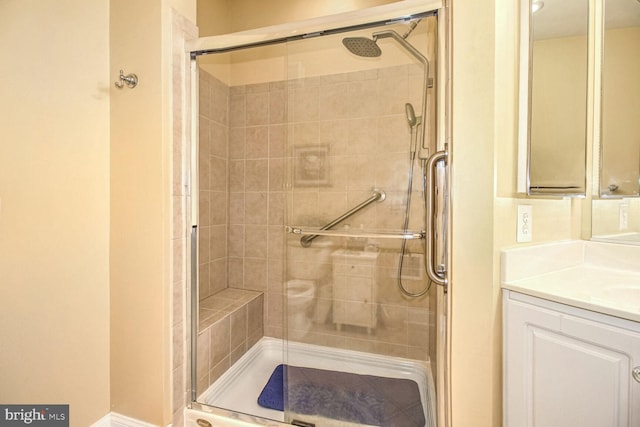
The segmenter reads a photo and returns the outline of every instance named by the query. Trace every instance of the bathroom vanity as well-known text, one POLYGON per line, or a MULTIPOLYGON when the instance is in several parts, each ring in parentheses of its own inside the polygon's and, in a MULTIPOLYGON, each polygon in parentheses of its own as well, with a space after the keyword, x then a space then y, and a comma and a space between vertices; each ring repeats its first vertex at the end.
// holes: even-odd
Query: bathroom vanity
POLYGON ((640 425, 640 247, 585 241, 569 241, 504 250, 502 254, 504 381, 504 426, 572 426, 591 427, 640 425))

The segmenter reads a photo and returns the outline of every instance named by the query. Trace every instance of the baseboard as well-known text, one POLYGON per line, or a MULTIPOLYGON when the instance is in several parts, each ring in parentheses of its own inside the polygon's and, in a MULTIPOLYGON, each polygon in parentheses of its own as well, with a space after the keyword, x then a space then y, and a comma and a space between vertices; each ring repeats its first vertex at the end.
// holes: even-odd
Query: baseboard
POLYGON ((129 417, 119 414, 113 412, 106 415, 91 426, 92 427, 158 427, 158 426, 129 417))

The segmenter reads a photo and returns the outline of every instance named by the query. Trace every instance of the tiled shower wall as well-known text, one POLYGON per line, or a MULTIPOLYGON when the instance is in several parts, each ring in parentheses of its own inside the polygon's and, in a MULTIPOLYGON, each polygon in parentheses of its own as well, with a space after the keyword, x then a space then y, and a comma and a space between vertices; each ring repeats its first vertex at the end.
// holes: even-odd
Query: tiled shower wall
POLYGON ((261 291, 265 292, 265 334, 269 336, 282 337, 283 269, 284 262, 283 235, 285 198, 284 175, 286 136, 286 102, 284 81, 269 83, 231 87, 230 103, 229 174, 229 287, 261 291))
MULTIPOLYGON (((401 66, 393 68, 302 79, 288 82, 275 82, 231 87, 229 91, 228 208, 228 287, 265 292, 265 336, 283 337, 283 324, 285 235, 283 231, 286 209, 290 221, 295 225, 320 226, 367 198, 374 187, 383 189, 388 197, 384 203, 374 205, 348 220, 351 226, 382 230, 398 230, 402 228, 409 162, 408 155, 411 135, 405 114, 405 102, 411 102, 420 115, 422 87, 422 69, 416 66, 401 66), (286 167, 294 147, 323 147, 327 152, 329 180, 321 185, 296 182, 286 167)), ((396 285, 395 272, 399 240, 369 241, 379 249, 378 278, 379 327, 372 333, 353 327, 338 332, 329 317, 325 323, 318 323, 300 340, 317 344, 420 359, 427 359, 429 335, 429 303, 427 297, 409 300, 401 295, 396 285)), ((422 210, 420 168, 416 163, 411 228, 421 230, 422 210)), ((413 291, 420 290, 424 281, 406 279, 405 284, 413 291)), ((226 204, 222 190, 214 193, 222 199, 210 198, 210 206, 226 204)), ((415 253, 421 253, 420 245, 413 243, 408 246, 415 253)), ((336 249, 345 243, 341 240, 334 239, 336 249)))
MULTIPOLYGON (((300 166, 297 157, 293 157, 292 190, 287 204, 289 221, 296 225, 321 227, 370 196, 374 188, 385 191, 386 200, 373 204, 345 221, 351 228, 382 231, 402 230, 407 192, 411 134, 405 114, 405 104, 410 101, 419 116, 423 91, 422 87, 423 71, 420 66, 405 65, 394 67, 296 80, 290 83, 289 110, 289 142, 294 155, 301 147, 320 146, 328 152, 328 180, 317 186, 296 179, 295 169, 300 166)), ((339 332, 329 317, 323 322, 315 323, 311 331, 300 340, 317 344, 382 354, 426 360, 428 352, 428 297, 409 299, 401 295, 396 283, 396 268, 400 239, 368 239, 367 243, 379 251, 375 268, 377 326, 371 334, 366 328, 345 326, 339 332)), ((415 162, 410 229, 422 230, 422 210, 420 166, 415 162)), ((421 289, 425 280, 404 278, 405 286, 414 293, 421 289)), ((322 237, 333 242, 335 249, 352 244, 347 239, 322 237)), ((419 242, 409 242, 408 247, 412 253, 419 254, 422 250, 419 242)), ((336 298, 335 290, 327 303, 336 298)), ((287 328, 295 329, 297 325, 290 323, 287 328)))
POLYGON ((227 287, 227 237, 228 187, 227 182, 228 170, 229 124, 229 87, 202 70, 199 81, 199 165, 199 252, 198 256, 199 270, 199 297, 201 301, 227 287))

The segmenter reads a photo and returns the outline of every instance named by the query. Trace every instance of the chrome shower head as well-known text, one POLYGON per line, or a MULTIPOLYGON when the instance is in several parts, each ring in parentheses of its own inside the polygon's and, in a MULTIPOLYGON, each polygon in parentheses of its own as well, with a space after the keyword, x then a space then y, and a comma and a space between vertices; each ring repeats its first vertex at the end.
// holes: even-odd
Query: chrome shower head
POLYGON ((347 37, 342 40, 343 45, 352 53, 358 56, 372 58, 381 56, 381 50, 378 46, 375 40, 370 39, 365 37, 347 37))

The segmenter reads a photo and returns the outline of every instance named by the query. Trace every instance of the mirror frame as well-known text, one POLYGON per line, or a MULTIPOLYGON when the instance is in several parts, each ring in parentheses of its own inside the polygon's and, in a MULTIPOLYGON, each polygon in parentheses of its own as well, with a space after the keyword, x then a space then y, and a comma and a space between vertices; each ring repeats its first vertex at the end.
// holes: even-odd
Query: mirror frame
MULTIPOLYGON (((519 5, 520 30, 519 35, 519 67, 518 100, 518 128, 517 151, 516 192, 525 194, 529 196, 537 196, 558 198, 563 197, 586 197, 588 193, 589 159, 589 145, 593 142, 590 134, 594 129, 592 117, 593 111, 591 105, 594 101, 593 90, 594 73, 593 66, 593 42, 594 38, 593 11, 594 0, 584 0, 588 3, 587 32, 587 62, 586 77, 587 85, 585 93, 585 129, 584 148, 585 156, 583 186, 575 191, 570 189, 542 191, 538 189, 532 189, 530 181, 531 145, 531 123, 533 64, 533 19, 532 6, 533 0, 520 0, 519 5)), ((599 125, 597 131, 600 132, 599 125)))

